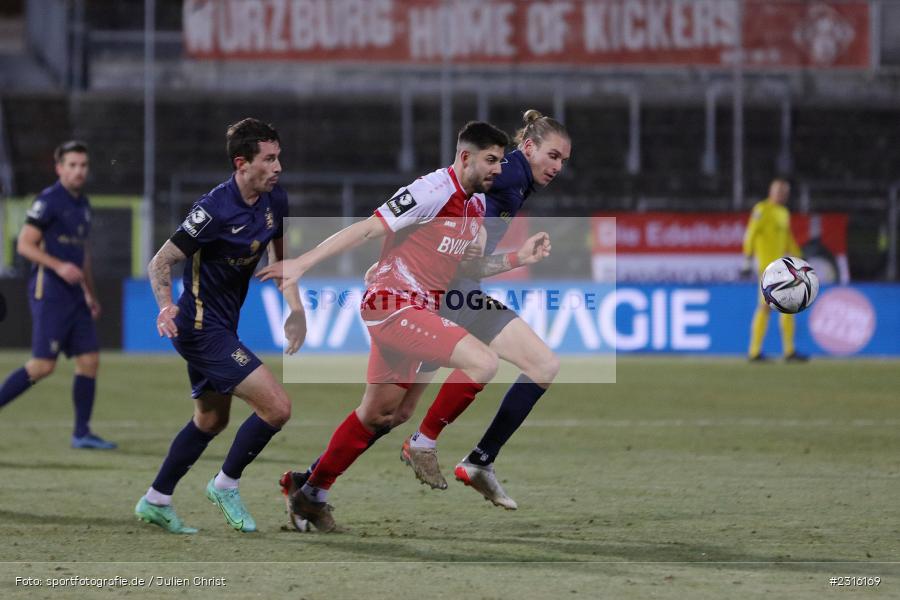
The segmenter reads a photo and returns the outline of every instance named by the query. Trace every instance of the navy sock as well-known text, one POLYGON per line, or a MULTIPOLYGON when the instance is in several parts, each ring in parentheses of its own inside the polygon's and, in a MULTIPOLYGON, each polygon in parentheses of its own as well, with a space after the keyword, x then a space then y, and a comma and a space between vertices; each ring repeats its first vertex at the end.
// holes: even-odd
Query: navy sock
POLYGON ((23 367, 10 374, 0 388, 0 407, 9 403, 33 385, 28 376, 26 369, 23 367))
POLYGON ((274 435, 281 430, 272 426, 264 421, 254 413, 247 418, 238 430, 234 440, 222 467, 222 472, 229 477, 236 479, 240 478, 245 467, 250 464, 263 449, 274 435))
POLYGON ((388 426, 384 426, 375 430, 372 438, 369 443, 370 448, 377 440, 391 432, 392 427, 388 426))
POLYGON ((86 435, 90 432, 89 425, 95 398, 96 382, 97 381, 93 378, 75 374, 73 385, 73 398, 75 417, 74 431, 73 433, 75 437, 82 437, 86 435))
POLYGON ((467 459, 471 462, 484 466, 493 462, 496 458, 501 448, 521 425, 537 402, 546 390, 536 384, 525 375, 521 375, 508 390, 496 415, 481 440, 467 459))
POLYGON ((215 435, 201 431, 191 419, 173 440, 168 453, 152 485, 155 490, 163 494, 172 495, 175 487, 178 482, 187 472, 203 452, 215 435))

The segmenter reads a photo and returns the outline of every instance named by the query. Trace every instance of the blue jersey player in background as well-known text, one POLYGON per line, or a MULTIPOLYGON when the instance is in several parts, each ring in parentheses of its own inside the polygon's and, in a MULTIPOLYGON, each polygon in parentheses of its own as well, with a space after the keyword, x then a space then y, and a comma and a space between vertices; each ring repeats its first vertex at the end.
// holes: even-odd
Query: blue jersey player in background
MULTIPOLYGON (((194 402, 193 416, 173 440, 168 453, 151 487, 134 508, 138 518, 174 533, 194 533, 198 530, 184 525, 170 504, 175 486, 197 460, 211 440, 227 426, 233 394, 246 401, 254 411, 239 428, 220 471, 207 483, 206 497, 221 509, 229 525, 240 532, 256 531, 256 523, 241 501, 238 485, 243 471, 290 418, 291 401, 268 368, 237 337, 239 314, 255 268, 267 248, 271 262, 283 260, 283 220, 289 211, 286 193, 277 183, 281 170, 279 133, 271 126, 250 117, 227 128, 227 149, 234 171, 233 176, 202 197, 193 206, 182 224, 149 264, 149 276, 160 311, 156 321, 159 334, 167 336, 186 361, 194 402), (184 290, 176 304, 172 302, 171 266, 185 260, 184 290)), ((284 291, 291 312, 284 325, 288 354, 298 351, 306 332, 305 317, 296 286, 284 291)))
MULTIPOLYGON (((510 223, 532 192, 549 184, 561 171, 571 154, 571 137, 561 123, 534 110, 528 110, 523 115, 524 125, 516 134, 517 148, 506 154, 501 173, 486 194, 485 257, 463 263, 450 289, 460 291, 467 300, 458 310, 451 310, 447 303, 442 304, 441 315, 459 324, 497 353, 500 358, 513 364, 523 372, 508 390, 494 419, 472 452, 457 465, 453 473, 457 479, 472 487, 496 505, 512 510, 517 508, 516 502, 505 493, 495 475, 493 464, 501 448, 521 425, 559 372, 559 360, 534 331, 512 311, 480 290, 480 279, 516 268, 521 260, 517 253, 493 254, 510 223)), ((436 439, 445 426, 453 422, 471 403, 480 389, 468 383, 455 370, 448 377, 415 434, 404 442, 400 457, 412 468, 419 479, 434 488, 443 489, 448 486, 441 473, 436 454, 436 439)), ((549 239, 532 236, 531 240, 544 245, 544 252, 550 252, 549 239)))
POLYGON ((54 152, 58 181, 39 195, 32 204, 17 242, 17 252, 33 263, 29 285, 29 301, 32 318, 32 357, 25 365, 8 376, 0 389, 0 407, 9 403, 37 382, 53 372, 59 352, 75 358, 76 367, 73 388, 75 423, 71 444, 73 448, 96 449, 115 449, 116 445, 92 433, 89 424, 94 404, 99 363, 99 346, 94 321, 100 313, 92 272, 89 241, 91 210, 87 197, 82 193, 89 169, 88 149, 83 142, 70 141, 60 145, 54 152))

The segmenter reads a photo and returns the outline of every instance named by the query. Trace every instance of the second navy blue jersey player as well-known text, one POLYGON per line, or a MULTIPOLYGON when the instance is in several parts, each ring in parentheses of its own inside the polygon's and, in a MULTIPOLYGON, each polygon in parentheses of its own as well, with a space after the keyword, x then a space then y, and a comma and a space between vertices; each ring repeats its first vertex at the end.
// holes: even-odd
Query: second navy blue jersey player
POLYGON ((32 263, 28 297, 32 320, 32 356, 23 367, 10 374, 0 386, 0 408, 11 402, 53 372, 60 352, 75 359, 75 375, 72 388, 75 420, 71 444, 73 448, 112 450, 117 445, 91 432, 90 424, 96 393, 96 383, 99 367, 99 345, 94 320, 99 317, 101 310, 94 283, 89 237, 91 232, 91 206, 83 191, 89 171, 88 147, 82 142, 74 140, 62 144, 54 152, 58 182, 42 191, 32 204, 17 240, 17 252, 32 263))
MULTIPOLYGON (((100 350, 95 329, 81 283, 70 284, 52 270, 37 262, 32 266, 29 284, 29 294, 35 329, 32 340, 34 357, 54 359, 60 351, 71 357, 100 350)), ((59 181, 38 196, 27 213, 26 223, 42 230, 43 250, 61 261, 70 263, 83 270, 85 262, 85 252, 91 225, 91 206, 85 194, 72 195, 59 181)))
MULTIPOLYGON (((519 148, 505 154, 501 173, 495 177, 494 184, 486 194, 486 202, 484 256, 491 256, 506 233, 511 223, 535 189, 533 172, 527 158, 519 148)), ((502 331, 509 322, 517 318, 516 313, 482 291, 480 280, 469 272, 463 271, 451 284, 449 289, 460 291, 466 301, 453 307, 448 301, 441 305, 441 315, 461 325, 481 341, 488 343, 502 331)))
MULTIPOLYGON (((243 471, 290 418, 291 404, 286 392, 259 358, 240 341, 237 332, 241 307, 246 297, 250 279, 265 250, 271 262, 283 259, 283 220, 288 214, 287 195, 277 183, 281 169, 279 136, 273 127, 255 119, 245 119, 229 127, 226 136, 228 153, 234 170, 233 175, 197 201, 170 240, 165 243, 148 266, 151 283, 160 310, 156 323, 159 334, 168 337, 186 362, 195 405, 192 418, 175 437, 153 483, 134 509, 138 518, 173 533, 193 533, 197 530, 183 524, 170 503, 177 483, 202 454, 209 442, 228 424, 232 395, 238 396, 254 410, 240 427, 220 470, 206 485, 206 497, 220 509, 230 527, 242 532, 256 531, 256 523, 242 501, 237 487, 243 471), (176 303, 172 303, 171 266, 185 260, 184 289, 176 303)), ((305 318, 296 286, 283 293, 291 311, 284 324, 288 353, 298 350, 305 335, 305 318)))
MULTIPOLYGON (((548 185, 561 171, 571 153, 571 142, 568 132, 562 124, 532 109, 523 114, 525 125, 516 135, 517 148, 505 155, 501 171, 486 194, 484 257, 462 263, 451 289, 460 291, 465 302, 454 304, 446 301, 441 308, 442 316, 459 324, 484 343, 502 359, 515 365, 522 373, 506 393, 495 418, 471 453, 456 465, 454 472, 456 479, 473 488, 496 505, 515 510, 518 504, 505 493, 494 472, 493 463, 502 447, 518 428, 557 375, 560 361, 530 327, 511 310, 481 291, 481 278, 507 271, 534 259, 534 254, 549 255, 551 247, 548 234, 542 232, 530 237, 519 252, 494 254, 499 243, 528 198, 537 189, 548 185)), ((449 375, 414 435, 407 439, 401 447, 401 457, 412 469, 419 480, 440 490, 447 486, 437 461, 436 442, 442 430, 459 416, 482 389, 471 384, 455 370, 449 375)), ((419 372, 434 369, 424 366, 419 372)))

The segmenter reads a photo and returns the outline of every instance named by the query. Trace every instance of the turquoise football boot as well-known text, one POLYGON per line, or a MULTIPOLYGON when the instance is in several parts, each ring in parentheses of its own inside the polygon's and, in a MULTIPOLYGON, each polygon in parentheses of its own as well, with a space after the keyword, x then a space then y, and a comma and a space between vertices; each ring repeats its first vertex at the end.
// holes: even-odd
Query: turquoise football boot
POLYGON ((255 521, 246 508, 241 500, 238 488, 226 489, 222 490, 216 489, 214 484, 215 478, 212 478, 209 482, 206 488, 206 495, 209 500, 221 509, 229 525, 238 531, 245 532, 254 532, 257 530, 255 521))
POLYGON ((155 524, 171 533, 182 534, 194 534, 198 531, 196 528, 185 526, 171 505, 156 505, 149 502, 143 495, 135 507, 134 511, 139 520, 148 523, 155 524))

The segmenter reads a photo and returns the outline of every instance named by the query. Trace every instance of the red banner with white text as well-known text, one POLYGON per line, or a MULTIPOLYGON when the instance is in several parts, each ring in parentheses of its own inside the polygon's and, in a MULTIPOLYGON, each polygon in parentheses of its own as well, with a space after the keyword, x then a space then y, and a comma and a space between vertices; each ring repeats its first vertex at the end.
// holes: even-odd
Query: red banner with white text
MULTIPOLYGON (((735 61, 740 19, 739 0, 185 0, 183 7, 184 39, 187 55, 197 59, 235 59, 416 64, 541 65, 600 66, 640 65, 725 67, 735 61)), ((867 68, 870 63, 870 7, 867 1, 745 0, 742 36, 747 68, 867 68)))
MULTIPOLYGON (((682 213, 652 212, 648 213, 604 213, 595 215, 592 224, 593 266, 594 278, 599 281, 718 282, 737 280, 743 263, 742 243, 750 213, 682 213), (615 227, 610 218, 615 217, 615 227)), ((847 215, 843 213, 821 213, 817 214, 795 214, 791 216, 791 228, 795 238, 823 282, 847 281, 849 277, 847 262, 847 215)))

